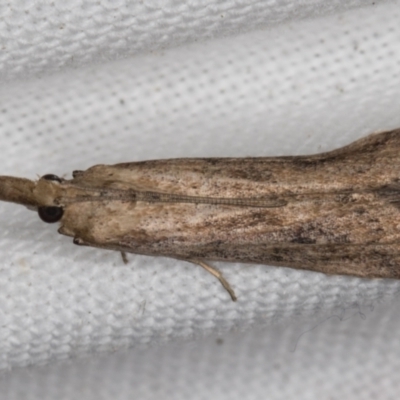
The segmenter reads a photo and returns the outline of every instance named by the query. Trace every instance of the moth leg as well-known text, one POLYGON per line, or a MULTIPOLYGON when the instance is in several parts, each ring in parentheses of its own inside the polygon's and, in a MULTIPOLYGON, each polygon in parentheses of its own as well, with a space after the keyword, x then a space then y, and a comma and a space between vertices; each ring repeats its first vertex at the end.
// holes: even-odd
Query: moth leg
POLYGON ((82 239, 78 237, 74 237, 73 239, 73 243, 77 245, 84 246, 92 246, 92 244, 88 242, 87 242, 82 239))
POLYGON ((125 263, 123 264, 128 264, 128 258, 126 252, 122 251, 120 252, 123 262, 125 263))
MULTIPOLYGON (((217 278, 228 293, 233 301, 238 300, 233 290, 230 285, 225 279, 220 271, 214 267, 211 266, 202 260, 198 259, 182 259, 184 260, 196 264, 200 266, 217 278)), ((76 236, 73 240, 74 244, 83 246, 102 247, 98 245, 95 245, 76 236)), ((124 262, 125 262, 126 256, 125 252, 121 251, 121 255, 124 262)))
MULTIPOLYGON (((92 247, 103 248, 99 245, 95 245, 92 243, 84 240, 78 237, 76 237, 73 239, 73 243, 77 245, 84 246, 88 246, 92 247)), ((120 251, 121 256, 123 261, 125 265, 126 264, 128 263, 128 260, 126 252, 122 251, 120 251)))
POLYGON ((225 279, 220 271, 214 267, 211 266, 204 262, 204 261, 196 259, 189 259, 185 261, 187 261, 191 262, 200 266, 217 278, 225 289, 229 294, 230 295, 232 300, 236 302, 237 298, 233 290, 230 285, 225 279))

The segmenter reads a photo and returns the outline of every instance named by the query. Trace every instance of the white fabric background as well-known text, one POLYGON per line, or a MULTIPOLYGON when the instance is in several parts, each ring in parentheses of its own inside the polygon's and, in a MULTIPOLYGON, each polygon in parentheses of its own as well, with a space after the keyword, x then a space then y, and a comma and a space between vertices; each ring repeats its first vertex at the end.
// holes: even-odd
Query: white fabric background
MULTIPOLYGON (((48 173, 70 176, 72 169, 84 169, 96 163, 111 163, 156 158, 208 156, 253 156, 313 153, 339 147, 371 132, 400 127, 400 1, 386 2, 303 1, 141 2, 51 2, 25 0, 0 5, 0 103, 1 173, 32 178, 48 173)), ((216 263, 235 289, 240 300, 233 304, 218 282, 199 267, 169 259, 130 255, 127 267, 117 253, 73 246, 71 239, 56 234, 56 226, 43 224, 34 213, 12 204, 0 204, 0 336, 0 399, 126 399, 130 398, 257 399, 386 399, 397 398, 400 387, 397 373, 400 357, 400 343, 396 336, 400 326, 399 298, 400 282, 339 277, 275 267, 216 263)))

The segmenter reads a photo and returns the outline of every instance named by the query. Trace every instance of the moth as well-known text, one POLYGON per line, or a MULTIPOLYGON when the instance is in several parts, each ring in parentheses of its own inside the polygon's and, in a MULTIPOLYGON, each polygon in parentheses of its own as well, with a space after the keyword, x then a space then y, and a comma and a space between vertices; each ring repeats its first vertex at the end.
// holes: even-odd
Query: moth
POLYGON ((43 175, 38 181, 6 176, 0 177, 0 200, 18 203, 38 211, 39 217, 47 223, 60 222, 59 233, 73 237, 74 244, 153 256, 163 256, 188 261, 201 266, 218 278, 233 300, 237 300, 235 293, 219 271, 210 265, 209 260, 265 264, 310 270, 330 274, 340 274, 368 278, 400 278, 400 129, 371 135, 342 148, 317 155, 302 156, 240 158, 189 158, 158 160, 107 165, 96 165, 84 171, 73 171, 73 179, 64 179, 52 174, 43 175))

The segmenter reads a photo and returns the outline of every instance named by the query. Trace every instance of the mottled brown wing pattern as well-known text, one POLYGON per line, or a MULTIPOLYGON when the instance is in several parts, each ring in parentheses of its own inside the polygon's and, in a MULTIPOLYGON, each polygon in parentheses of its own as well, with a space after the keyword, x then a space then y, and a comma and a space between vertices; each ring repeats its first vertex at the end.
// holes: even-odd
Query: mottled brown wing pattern
POLYGON ((280 265, 332 274, 346 274, 364 277, 400 278, 400 195, 400 129, 368 136, 342 148, 330 152, 308 156, 262 157, 254 158, 209 158, 158 160, 108 165, 97 165, 85 171, 75 171, 71 181, 47 174, 36 182, 20 178, 0 177, 0 200, 16 202, 38 210, 41 218, 47 222, 61 221, 60 233, 74 237, 74 243, 134 253, 165 256, 188 260, 201 265, 218 278, 234 299, 234 293, 218 271, 205 264, 204 260, 236 261, 280 265))

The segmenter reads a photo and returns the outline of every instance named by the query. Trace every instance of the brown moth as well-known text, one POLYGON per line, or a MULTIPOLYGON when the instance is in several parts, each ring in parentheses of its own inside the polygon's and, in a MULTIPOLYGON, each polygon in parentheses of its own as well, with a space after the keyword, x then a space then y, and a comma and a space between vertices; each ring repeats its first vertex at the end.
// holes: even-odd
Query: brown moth
POLYGON ((72 237, 75 244, 147 255, 172 257, 198 264, 217 277, 235 301, 236 296, 219 271, 207 264, 206 260, 230 261, 276 265, 322 272, 328 274, 342 274, 368 278, 400 278, 400 129, 368 136, 338 150, 310 156, 247 158, 222 158, 172 159, 94 166, 84 171, 73 171, 73 179, 63 179, 53 175, 45 175, 35 182, 26 179, 4 176, 0 178, 0 200, 18 203, 37 210, 41 219, 46 222, 60 222, 59 233, 72 237))

